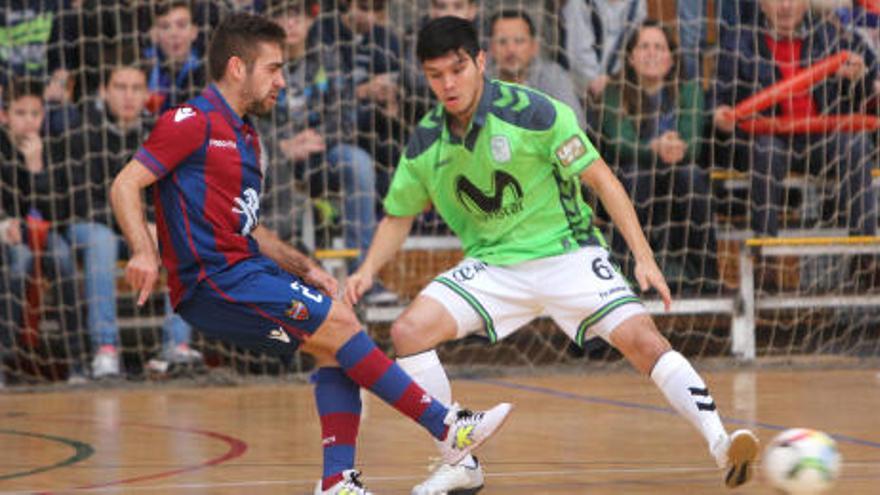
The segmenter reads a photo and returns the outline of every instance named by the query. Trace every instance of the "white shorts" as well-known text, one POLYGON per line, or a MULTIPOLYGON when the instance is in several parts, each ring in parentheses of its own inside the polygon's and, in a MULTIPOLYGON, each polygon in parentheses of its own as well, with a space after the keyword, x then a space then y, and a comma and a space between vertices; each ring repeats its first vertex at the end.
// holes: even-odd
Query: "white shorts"
POLYGON ((597 335, 608 340, 612 331, 627 318, 647 312, 640 300, 633 292, 624 277, 612 266, 607 249, 594 246, 557 256, 532 260, 509 266, 494 266, 472 259, 465 259, 455 267, 437 276, 421 293, 437 301, 445 307, 458 323, 458 338, 483 330, 492 343, 506 337, 538 316, 550 316, 574 342, 582 346, 587 339, 597 335))

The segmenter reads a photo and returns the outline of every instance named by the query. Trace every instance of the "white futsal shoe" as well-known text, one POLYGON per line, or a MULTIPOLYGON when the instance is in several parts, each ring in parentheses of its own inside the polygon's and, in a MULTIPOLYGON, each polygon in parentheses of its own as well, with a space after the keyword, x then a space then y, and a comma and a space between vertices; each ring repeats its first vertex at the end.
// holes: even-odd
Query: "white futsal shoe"
POLYGON ((318 481, 313 495, 374 495, 367 490, 359 479, 361 473, 356 470, 345 470, 343 473, 343 479, 338 482, 327 490, 322 490, 322 484, 321 480, 318 481))
POLYGON ((749 430, 742 429, 734 432, 729 436, 723 437, 713 446, 712 451, 718 465, 726 470, 724 481, 727 487, 736 488, 748 482, 753 474, 753 466, 759 450, 759 442, 754 433, 749 430))
POLYGON ((475 495, 483 488, 484 482, 483 470, 476 457, 474 457, 474 466, 468 466, 463 462, 454 465, 442 464, 432 473, 428 479, 413 488, 411 495, 475 495))
POLYGON ((502 403, 486 411, 475 412, 465 409, 461 409, 458 404, 453 404, 449 409, 445 422, 449 427, 446 438, 440 443, 444 463, 454 465, 478 447, 496 432, 503 424, 511 410, 513 405, 506 403, 502 403))

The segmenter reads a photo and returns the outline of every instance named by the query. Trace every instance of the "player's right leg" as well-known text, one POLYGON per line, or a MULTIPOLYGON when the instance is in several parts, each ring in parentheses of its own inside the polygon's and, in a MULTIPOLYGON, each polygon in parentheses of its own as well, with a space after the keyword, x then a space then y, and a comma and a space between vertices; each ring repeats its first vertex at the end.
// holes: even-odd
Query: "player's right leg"
POLYGON ((426 392, 397 364, 388 358, 362 329, 353 312, 347 305, 334 303, 325 320, 313 335, 303 343, 304 352, 323 354, 332 353, 346 375, 361 386, 370 390, 391 406, 420 424, 446 446, 443 452, 445 463, 456 463, 484 442, 503 424, 512 406, 505 403, 483 412, 472 412, 454 405, 447 406, 426 392))
MULTIPOLYGON (((437 345, 458 338, 458 324, 446 308, 435 299, 422 295, 416 298, 392 325, 390 331, 399 365, 427 392, 445 404, 452 404, 452 394, 450 382, 435 350, 437 345)), ((437 494, 472 495, 480 491, 484 483, 483 471, 476 458, 469 454, 456 464, 441 464, 428 479, 414 487, 412 491, 412 495, 433 495, 437 494)), ((442 442, 438 442, 438 447, 442 453, 444 447, 442 442)))
MULTIPOLYGON (((493 344, 535 317, 539 311, 528 297, 527 283, 513 270, 495 266, 489 266, 472 259, 465 259, 455 267, 441 274, 429 284, 392 326, 391 333, 400 366, 432 395, 447 403, 452 401, 450 384, 434 348, 441 343, 473 333, 483 333, 493 344)), ((481 466, 473 456, 468 456, 458 463, 440 465, 427 480, 413 488, 413 495, 436 495, 443 494, 464 495, 477 493, 483 486, 484 477, 481 466)))

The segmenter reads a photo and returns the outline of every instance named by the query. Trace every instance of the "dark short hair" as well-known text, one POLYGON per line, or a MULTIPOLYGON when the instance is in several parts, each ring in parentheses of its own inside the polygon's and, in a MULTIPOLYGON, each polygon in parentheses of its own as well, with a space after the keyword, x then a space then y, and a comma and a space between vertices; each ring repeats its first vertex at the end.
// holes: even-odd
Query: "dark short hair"
POLYGON ((445 16, 430 20, 419 32, 416 49, 417 58, 421 62, 440 57, 448 53, 463 50, 474 60, 480 50, 477 32, 471 21, 452 16, 445 16))
POLYGON ((383 11, 387 6, 386 0, 366 0, 369 4, 368 6, 364 6, 359 3, 359 0, 349 0, 348 5, 348 10, 357 3, 359 10, 366 10, 374 12, 377 11, 383 11))
POLYGON ((157 17, 165 16, 173 10, 180 9, 186 9, 189 13, 191 18, 194 20, 195 14, 194 10, 190 1, 184 0, 179 0, 161 1, 154 3, 153 14, 153 23, 157 17))
POLYGON ((267 15, 273 18, 292 15, 301 16, 316 17, 319 12, 319 4, 314 0, 268 0, 266 10, 267 15))
POLYGON ((500 19, 522 19, 527 24, 530 35, 533 39, 536 35, 536 29, 533 21, 526 11, 521 9, 503 9, 493 14, 490 20, 490 31, 494 36, 494 30, 496 22, 500 19))
POLYGON ((110 45, 105 48, 101 57, 101 85, 106 86, 110 81, 114 73, 121 69, 133 69, 142 72, 147 78, 149 73, 148 62, 140 58, 137 43, 122 42, 115 45, 110 45))
MULTIPOLYGON (((476 0, 468 0, 468 3, 472 5, 476 3, 476 0)), ((434 5, 436 0, 431 0, 431 4, 434 5)))
POLYGON ((209 75, 213 81, 220 81, 224 77, 228 61, 234 56, 241 58, 250 71, 259 53, 259 43, 277 44, 281 48, 286 38, 285 30, 276 23, 262 16, 245 13, 236 13, 227 17, 214 31, 209 44, 208 63, 209 75))
POLYGON ((3 96, 6 106, 22 98, 31 96, 37 98, 42 102, 44 90, 44 84, 38 79, 33 77, 23 76, 24 77, 14 78, 9 81, 6 86, 6 90, 3 96))

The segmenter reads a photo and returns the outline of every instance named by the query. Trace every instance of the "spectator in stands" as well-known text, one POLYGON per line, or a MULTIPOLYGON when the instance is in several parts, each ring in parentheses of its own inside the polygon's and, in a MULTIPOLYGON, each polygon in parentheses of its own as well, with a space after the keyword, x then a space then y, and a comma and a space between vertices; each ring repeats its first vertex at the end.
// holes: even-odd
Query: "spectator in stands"
POLYGON ((707 3, 714 2, 714 11, 717 18, 717 38, 725 37, 729 31, 734 35, 739 29, 740 24, 753 22, 757 11, 757 6, 755 0, 722 1, 718 0, 677 0, 676 6, 681 55, 684 78, 691 79, 702 76, 702 45, 706 43, 708 22, 714 22, 708 18, 707 3))
MULTIPOLYGON (((645 21, 626 42, 623 72, 604 90, 599 131, 601 155, 616 166, 618 176, 631 197, 648 239, 658 256, 672 291, 711 291, 717 289, 717 246, 711 213, 711 196, 708 173, 697 165, 705 123, 704 98, 699 81, 680 79, 680 61, 672 34, 657 22, 645 21)), ((618 255, 627 251, 621 236, 615 232, 612 243, 618 255)))
MULTIPOLYGON (((315 23, 314 9, 310 0, 276 1, 270 8, 272 18, 285 29, 287 35, 285 46, 287 59, 285 79, 287 86, 279 96, 272 122, 275 127, 264 135, 275 135, 277 151, 289 163, 276 163, 265 172, 269 178, 270 205, 291 211, 289 186, 298 179, 308 182, 311 196, 326 196, 329 189, 341 190, 342 200, 342 229, 346 247, 361 249, 365 254, 373 235, 376 223, 376 167, 370 154, 358 145, 355 131, 357 127, 353 81, 344 64, 340 66, 337 55, 340 48, 317 42, 308 35, 315 23)), ((380 287, 368 295, 368 303, 391 302, 397 298, 380 287)), ((284 224, 279 227, 282 234, 290 234, 291 216, 279 211, 284 224)))
POLYGON ((0 209, 0 390, 6 386, 6 374, 5 370, 6 360, 13 348, 14 342, 14 333, 21 316, 16 314, 9 279, 9 264, 7 258, 7 245, 21 243, 21 226, 16 219, 8 217, 2 209, 0 209))
POLYGON ((871 169, 876 163, 876 145, 868 132, 833 132, 787 135, 749 135, 736 130, 731 107, 752 95, 841 50, 848 50, 851 54, 847 62, 826 80, 817 82, 809 91, 792 95, 764 112, 765 116, 804 118, 825 114, 859 113, 862 102, 874 90, 878 72, 876 60, 858 39, 841 36, 836 27, 810 14, 808 0, 775 1, 761 0, 759 22, 743 27, 739 36, 729 35, 722 40, 717 70, 714 123, 723 134, 736 133, 736 157, 735 163, 747 163, 750 168, 751 227, 757 235, 776 236, 779 229, 778 213, 783 201, 783 180, 791 170, 836 175, 836 195, 852 233, 873 235, 877 228, 877 203, 871 184, 871 169))
POLYGON ((57 134, 63 127, 79 125, 73 118, 77 115, 66 113, 67 105, 77 97, 85 85, 83 76, 93 52, 85 48, 98 44, 84 39, 83 23, 81 17, 85 17, 80 0, 24 0, 13 2, 4 2, 0 14, 0 37, 3 41, 0 51, 0 85, 7 86, 13 78, 28 77, 35 78, 43 83, 48 126, 52 135, 57 134))
POLYGON ((488 73, 502 80, 528 86, 539 90, 567 104, 574 110, 581 128, 586 128, 584 111, 574 89, 570 74, 557 64, 540 56, 540 50, 533 21, 525 10, 502 10, 492 16, 490 23, 491 30, 488 73))
POLYGON ((155 113, 159 113, 178 105, 197 95, 206 83, 206 74, 203 59, 195 44, 198 34, 193 12, 188 1, 169 1, 161 3, 156 7, 154 21, 150 31, 152 44, 146 51, 147 57, 151 59, 152 63, 148 79, 148 87, 151 94, 146 108, 155 113))
MULTIPOLYGON (((83 173, 81 164, 76 157, 83 157, 82 149, 77 147, 77 140, 48 139, 45 135, 45 107, 43 101, 44 85, 30 78, 11 81, 5 92, 7 99, 8 126, 0 135, 0 191, 2 208, 12 220, 7 219, 3 236, 8 253, 10 283, 15 305, 19 305, 26 300, 25 291, 26 277, 34 272, 35 251, 39 250, 42 273, 58 280, 53 285, 60 308, 59 315, 61 332, 65 340, 67 357, 71 366, 69 379, 74 382, 84 380, 84 368, 79 329, 79 312, 75 295, 74 266, 67 237, 77 235, 69 229, 71 214, 71 176, 83 173)), ((20 306, 12 312, 16 315, 24 315, 20 306)))
MULTIPOLYGON (((114 177, 130 159, 146 137, 152 124, 152 118, 144 108, 149 97, 146 70, 132 62, 135 58, 129 53, 124 53, 120 59, 110 60, 105 64, 104 84, 101 88, 98 103, 89 109, 87 116, 87 182, 74 188, 77 193, 75 204, 76 220, 70 231, 79 233, 77 250, 82 251, 86 276, 86 293, 90 302, 88 320, 94 357, 92 363, 92 374, 95 379, 120 375, 119 342, 116 300, 116 263, 119 258, 120 237, 114 223, 109 201, 109 188, 114 177)), ((173 313, 166 294, 166 319, 163 327, 164 333, 162 359, 175 364, 193 364, 202 362, 202 355, 189 347, 191 329, 179 316, 173 313)))
POLYGON ((580 95, 586 95, 598 99, 613 74, 619 72, 623 64, 618 54, 629 36, 629 27, 639 25, 647 16, 646 0, 568 0, 562 11, 566 36, 565 42, 568 58, 575 83, 580 95))
POLYGON ((390 168, 396 165, 400 155, 404 130, 401 124, 398 93, 401 49, 397 36, 384 26, 387 0, 351 0, 347 10, 340 16, 323 18, 316 26, 321 42, 336 49, 345 70, 352 74, 357 104, 357 115, 358 145, 370 153, 382 167, 377 175, 379 193, 383 193, 389 179, 390 168))

